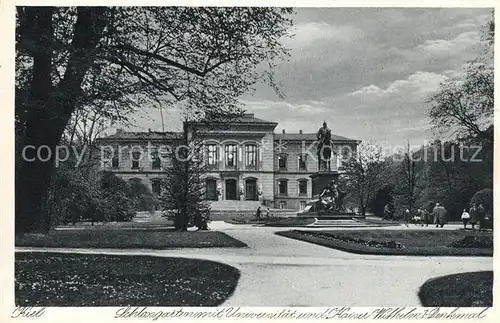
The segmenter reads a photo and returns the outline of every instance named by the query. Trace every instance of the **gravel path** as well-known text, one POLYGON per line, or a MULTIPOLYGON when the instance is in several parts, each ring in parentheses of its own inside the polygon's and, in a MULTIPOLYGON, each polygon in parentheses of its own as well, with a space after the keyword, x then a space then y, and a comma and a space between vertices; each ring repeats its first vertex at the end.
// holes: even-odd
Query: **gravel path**
MULTIPOLYGON (((276 231, 290 230, 288 228, 253 227, 249 225, 235 225, 212 222, 211 229, 222 231, 247 244, 249 248, 229 248, 154 250, 133 249, 128 250, 106 249, 70 249, 50 248, 50 251, 138 255, 170 256, 205 259, 222 262, 237 267, 241 272, 241 277, 235 292, 223 305, 230 306, 421 306, 417 294, 419 287, 430 278, 454 273, 484 270, 493 270, 493 257, 439 257, 357 255, 275 235, 276 231)), ((433 228, 409 226, 391 228, 400 230, 415 229, 425 230, 433 228)), ((17 251, 48 251, 43 248, 16 248, 17 251)), ((453 225, 444 229, 456 229, 453 225)))

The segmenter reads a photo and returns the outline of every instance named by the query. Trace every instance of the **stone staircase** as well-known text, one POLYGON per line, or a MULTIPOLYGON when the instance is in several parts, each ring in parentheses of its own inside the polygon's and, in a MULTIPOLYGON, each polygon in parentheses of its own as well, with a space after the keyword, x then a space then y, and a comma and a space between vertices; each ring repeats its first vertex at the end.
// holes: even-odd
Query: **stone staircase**
MULTIPOLYGON (((231 203, 227 203, 216 204, 214 209, 213 203, 210 215, 212 221, 222 221, 234 219, 239 220, 249 220, 255 218, 256 211, 260 204, 258 201, 237 201, 240 202, 247 202, 236 206, 231 203), (251 202, 257 202, 256 204, 251 202)), ((157 211, 153 213, 146 211, 137 212, 136 216, 132 220, 133 222, 144 223, 161 223, 168 222, 167 218, 162 217, 162 211, 157 211)), ((295 217, 297 214, 297 210, 291 209, 270 209, 271 216, 276 217, 295 217)), ((265 207, 261 206, 261 210, 264 211, 265 207)), ((234 201, 227 201, 230 202, 236 202, 234 201)))
POLYGON ((212 211, 213 210, 256 210, 262 204, 258 201, 250 201, 244 200, 246 201, 228 200, 224 200, 220 201, 213 201, 210 203, 212 211))
POLYGON ((309 227, 344 227, 342 228, 349 227, 380 227, 380 224, 364 221, 361 219, 320 219, 316 218, 314 223, 307 225, 309 227))
MULTIPOLYGON (((251 210, 211 210, 211 221, 222 221, 234 219, 235 220, 246 220, 255 219, 256 213, 257 208, 251 210)), ((297 210, 285 209, 270 209, 271 216, 276 217, 296 217, 297 210)), ((264 213, 260 216, 264 217, 264 213)), ((264 208, 261 209, 264 211, 264 208)))
MULTIPOLYGON (((212 221, 222 221, 234 219, 237 220, 247 220, 254 219, 258 207, 260 206, 263 212, 266 208, 258 201, 248 201, 226 200, 216 201, 211 202, 211 217, 212 221)), ((297 214, 297 210, 287 209, 270 209, 272 217, 295 217, 297 214)))

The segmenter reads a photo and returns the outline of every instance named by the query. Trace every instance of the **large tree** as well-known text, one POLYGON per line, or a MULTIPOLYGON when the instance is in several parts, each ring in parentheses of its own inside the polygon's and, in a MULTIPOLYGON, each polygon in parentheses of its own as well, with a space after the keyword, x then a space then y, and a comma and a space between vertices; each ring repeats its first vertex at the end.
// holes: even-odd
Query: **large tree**
POLYGON ((483 39, 486 51, 468 64, 461 79, 450 79, 442 83, 439 90, 429 99, 430 107, 429 114, 433 127, 439 133, 453 134, 457 140, 467 140, 471 138, 478 138, 491 143, 493 139, 494 84, 493 48, 494 42, 494 19, 487 24, 483 39))
POLYGON ((378 189, 382 187, 382 182, 384 167, 382 151, 381 147, 370 144, 361 144, 351 156, 348 156, 344 166, 345 173, 342 175, 341 179, 345 184, 350 195, 353 196, 358 203, 361 214, 365 216, 368 205, 374 197, 378 190, 378 189))
POLYGON ((181 231, 186 231, 190 224, 196 225, 200 230, 204 230, 208 229, 207 223, 210 216, 210 204, 206 197, 206 188, 205 184, 206 174, 206 165, 204 161, 205 157, 202 137, 198 135, 196 129, 192 128, 188 130, 189 124, 185 123, 184 137, 176 139, 172 148, 171 158, 163 170, 166 176, 161 182, 161 193, 160 197, 165 216, 173 218, 175 228, 181 231))
POLYGON ((85 108, 103 108, 110 120, 120 119, 130 110, 152 102, 166 105, 178 100, 187 100, 192 114, 200 118, 219 117, 238 110, 238 97, 252 88, 256 82, 266 79, 272 81, 272 68, 279 58, 286 57, 287 52, 280 43, 282 37, 287 36, 291 21, 288 15, 293 12, 289 9, 274 8, 154 7, 17 7, 16 45, 16 149, 18 160, 16 164, 16 232, 48 230, 48 218, 42 208, 54 167, 54 151, 75 112, 85 108), (42 162, 34 152, 43 145, 49 149, 42 149, 42 162), (24 147, 35 147, 26 151, 25 158, 21 158, 24 147))

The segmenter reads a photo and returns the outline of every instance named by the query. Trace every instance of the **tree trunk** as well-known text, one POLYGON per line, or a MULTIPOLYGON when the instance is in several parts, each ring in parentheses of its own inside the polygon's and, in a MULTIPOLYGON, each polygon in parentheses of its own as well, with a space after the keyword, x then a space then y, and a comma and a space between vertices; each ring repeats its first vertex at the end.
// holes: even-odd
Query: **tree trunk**
POLYGON ((72 114, 78 106, 78 98, 81 91, 80 87, 87 71, 94 59, 88 55, 96 46, 100 38, 106 22, 105 15, 105 7, 78 7, 78 16, 72 41, 74 49, 69 58, 64 77, 57 87, 53 87, 51 78, 53 47, 53 33, 52 18, 54 7, 26 7, 27 15, 34 18, 22 22, 24 30, 32 31, 21 35, 28 42, 33 42, 33 75, 26 105, 27 115, 24 121, 24 137, 16 151, 21 152, 27 147, 26 159, 16 155, 20 160, 16 169, 15 197, 16 203, 15 233, 24 232, 47 232, 50 226, 48 214, 44 208, 52 174, 54 170, 54 155, 55 149, 72 114), (42 152, 41 156, 37 156, 36 150, 42 152))
POLYGON ((44 126, 43 122, 36 123, 34 120, 33 123, 27 123, 27 132, 24 141, 24 147, 27 147, 25 157, 21 156, 15 156, 20 159, 19 167, 16 170, 15 196, 16 204, 16 221, 15 230, 17 233, 22 232, 47 232, 50 226, 50 222, 47 211, 44 207, 54 168, 54 152, 61 132, 65 127, 55 124, 51 127, 44 126))

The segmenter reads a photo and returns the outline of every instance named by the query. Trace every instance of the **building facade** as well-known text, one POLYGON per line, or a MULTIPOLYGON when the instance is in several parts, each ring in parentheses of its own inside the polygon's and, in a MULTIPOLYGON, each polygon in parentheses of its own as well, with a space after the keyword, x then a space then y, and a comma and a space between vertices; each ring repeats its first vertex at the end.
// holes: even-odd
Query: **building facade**
MULTIPOLYGON (((112 172, 126 180, 135 180, 140 181, 150 188, 154 193, 159 194, 159 181, 165 174, 163 169, 175 155, 176 143, 185 138, 192 138, 195 129, 202 146, 206 168, 206 198, 210 200, 258 200, 271 207, 277 208, 301 210, 312 197, 312 188, 310 175, 318 170, 316 133, 285 133, 274 133, 278 123, 255 118, 254 114, 247 113, 229 124, 185 124, 185 132, 127 132, 119 130, 114 134, 98 140, 101 152, 101 168, 112 172)), ((334 144, 331 165, 332 171, 342 172, 342 158, 355 150, 360 141, 335 135, 331 135, 334 144)))

